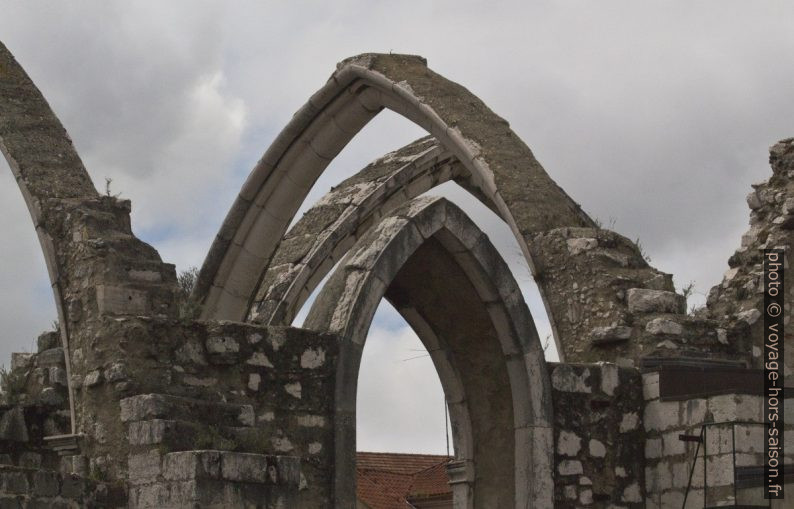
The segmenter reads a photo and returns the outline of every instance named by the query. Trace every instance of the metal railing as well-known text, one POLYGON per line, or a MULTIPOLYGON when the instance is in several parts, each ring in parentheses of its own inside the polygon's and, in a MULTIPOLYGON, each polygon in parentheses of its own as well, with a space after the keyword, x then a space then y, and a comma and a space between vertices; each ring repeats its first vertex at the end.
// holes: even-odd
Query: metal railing
POLYGON ((723 508, 770 508, 772 500, 768 498, 765 505, 739 505, 738 500, 738 490, 739 486, 736 463, 736 426, 761 426, 768 427, 767 423, 752 422, 746 421, 725 421, 721 422, 702 423, 699 435, 689 435, 683 434, 679 435, 679 440, 686 442, 697 442, 697 446, 690 470, 687 487, 681 509, 685 509, 690 492, 699 452, 702 444, 703 450, 703 505, 704 509, 708 508, 708 474, 707 449, 708 429, 715 426, 725 426, 730 425, 731 429, 731 448, 733 483, 733 505, 719 506, 723 508))

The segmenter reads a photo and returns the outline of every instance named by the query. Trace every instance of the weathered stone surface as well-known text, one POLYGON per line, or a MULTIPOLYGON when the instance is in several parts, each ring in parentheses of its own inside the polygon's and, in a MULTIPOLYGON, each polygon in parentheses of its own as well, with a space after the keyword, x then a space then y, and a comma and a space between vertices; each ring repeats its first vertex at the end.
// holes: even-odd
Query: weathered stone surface
POLYGON ((567 242, 568 249, 571 255, 575 256, 585 251, 591 250, 598 246, 598 240, 594 238, 575 238, 573 239, 568 239, 567 242))
POLYGON ((83 382, 86 387, 94 387, 100 384, 102 380, 102 372, 99 370, 93 370, 86 375, 83 382))
POLYGON ((590 339, 593 344, 606 344, 616 342, 626 341, 630 339, 632 335, 632 328, 625 326, 609 326, 605 327, 597 327, 592 330, 590 339))
POLYGON ((31 362, 33 358, 33 354, 29 353, 22 353, 16 352, 12 353, 10 366, 12 370, 16 370, 25 369, 30 366, 31 362))
POLYGON ((5 411, 0 418, 0 439, 16 442, 27 442, 29 437, 24 414, 20 407, 17 406, 5 411))
POLYGON ((34 474, 34 481, 33 492, 36 496, 45 497, 53 497, 57 496, 60 490, 60 483, 56 473, 55 472, 39 471, 34 474))
POLYGON ((662 318, 657 318, 650 321, 646 326, 646 331, 651 334, 656 335, 681 335, 683 332, 683 326, 677 322, 673 320, 662 318))
POLYGON ((581 375, 577 374, 572 368, 563 364, 556 367, 552 372, 552 384, 554 389, 565 392, 577 392, 588 393, 592 392, 592 387, 586 382, 590 374, 590 370, 585 370, 581 375))
POLYGON ((559 464, 558 469, 558 473, 563 476, 570 475, 575 475, 582 474, 583 470, 581 462, 576 460, 565 460, 559 464))
POLYGON ((679 295, 674 292, 640 288, 630 288, 627 293, 628 310, 632 313, 684 313, 686 302, 683 296, 679 295))
POLYGON ((37 341, 37 352, 42 352, 49 349, 55 348, 59 346, 61 340, 59 332, 55 331, 49 331, 45 332, 38 336, 37 341))
POLYGON ((566 456, 576 456, 581 448, 581 438, 574 433, 564 430, 559 433, 558 440, 557 453, 566 456))

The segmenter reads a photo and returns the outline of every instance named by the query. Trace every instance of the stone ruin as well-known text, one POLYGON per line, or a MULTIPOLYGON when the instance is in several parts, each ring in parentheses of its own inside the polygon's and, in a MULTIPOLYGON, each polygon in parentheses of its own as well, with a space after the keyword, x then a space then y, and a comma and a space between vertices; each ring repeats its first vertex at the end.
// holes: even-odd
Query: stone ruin
MULTIPOLYGON (((58 311, 59 329, 39 336, 37 354, 14 354, 0 401, 0 507, 177 507, 355 508, 355 420, 357 380, 362 351, 376 307, 386 297, 418 334, 430 353, 445 392, 452 424, 454 456, 448 470, 456 508, 671 508, 748 503, 738 500, 762 496, 758 466, 763 465, 762 330, 762 248, 790 247, 794 228, 794 138, 771 147, 772 176, 750 192, 751 225, 722 282, 711 290, 706 308, 687 313, 685 297, 674 290, 672 276, 650 266, 635 243, 595 222, 548 175, 507 123, 467 90, 431 71, 420 56, 365 54, 342 61, 327 83, 302 106, 252 170, 216 237, 190 296, 181 295, 174 268, 131 232, 129 201, 98 194, 61 123, 10 52, 0 44, 0 145, 25 198, 44 253, 58 311), (532 318, 511 272, 486 235, 454 203, 424 193, 453 180, 501 217, 514 233, 542 294, 562 363, 546 362, 532 318), (344 146, 385 107, 422 126, 430 135, 382 157, 336 187, 287 228, 317 178, 344 146), (293 318, 328 274, 302 328, 290 327, 293 318), (680 435, 696 436, 706 428, 704 443, 680 440, 680 435)), ((794 463, 794 416, 788 411, 786 464, 794 463)), ((787 386, 792 386, 793 347, 788 346, 784 367, 787 386)))

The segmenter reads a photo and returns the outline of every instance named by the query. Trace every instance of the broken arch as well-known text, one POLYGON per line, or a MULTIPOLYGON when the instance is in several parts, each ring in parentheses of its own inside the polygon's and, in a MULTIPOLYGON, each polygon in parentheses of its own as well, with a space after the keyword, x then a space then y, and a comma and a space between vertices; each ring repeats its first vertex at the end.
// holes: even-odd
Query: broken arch
POLYGON ((595 226, 592 221, 567 194, 550 179, 526 145, 513 133, 508 124, 466 89, 432 72, 422 58, 416 56, 367 54, 343 61, 324 87, 314 94, 297 113, 265 153, 242 188, 211 248, 200 274, 195 294, 203 303, 203 317, 241 320, 245 318, 257 288, 289 223, 318 176, 350 140, 385 106, 425 128, 468 169, 471 185, 491 201, 517 237, 529 264, 533 266, 525 236, 560 226, 595 226))

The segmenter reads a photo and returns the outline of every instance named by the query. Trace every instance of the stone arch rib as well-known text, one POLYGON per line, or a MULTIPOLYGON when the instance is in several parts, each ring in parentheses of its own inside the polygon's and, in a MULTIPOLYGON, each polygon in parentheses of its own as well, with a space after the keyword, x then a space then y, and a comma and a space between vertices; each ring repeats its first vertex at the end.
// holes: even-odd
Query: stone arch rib
POLYGON ((391 212, 355 244, 320 293, 306 320, 306 328, 334 333, 340 336, 340 361, 336 378, 336 440, 335 495, 337 508, 350 506, 354 492, 352 484, 355 446, 355 406, 359 365, 367 333, 379 301, 386 296, 424 339, 432 337, 428 346, 450 402, 450 411, 458 425, 456 450, 461 466, 463 486, 472 482, 474 499, 480 505, 505 507, 504 490, 509 488, 510 505, 540 507, 552 506, 552 445, 550 388, 542 349, 530 315, 516 283, 506 265, 488 239, 459 209, 443 198, 424 197, 409 202, 391 212), (428 268, 428 261, 436 261, 435 269, 455 267, 455 277, 443 279, 442 285, 457 285, 472 292, 460 306, 480 313, 486 318, 473 321, 483 328, 472 344, 455 332, 457 306, 435 309, 420 288, 433 285, 422 278, 418 285, 414 275, 428 268), (495 473, 503 471, 511 478, 506 485, 494 487, 495 473), (476 376, 484 370, 491 374, 483 380, 476 376))
POLYGON ((510 129, 508 123, 494 113, 465 88, 446 79, 427 68, 425 60, 417 56, 366 54, 343 61, 324 87, 312 96, 275 140, 249 176, 213 244, 199 276, 195 296, 203 302, 203 317, 244 320, 256 289, 287 226, 318 176, 358 131, 385 107, 400 114, 424 128, 458 159, 469 172, 472 184, 490 200, 512 229, 532 266, 525 238, 534 233, 564 226, 594 226, 593 222, 548 176, 527 147, 510 129))
POLYGON ((72 374, 78 379, 86 374, 87 355, 73 356, 75 350, 87 351, 86 337, 93 337, 93 325, 105 316, 153 314, 172 317, 177 313, 174 299, 176 277, 173 265, 163 263, 155 249, 136 238, 131 230, 129 201, 99 195, 65 130, 39 91, 5 46, 0 43, 0 147, 16 179, 34 223, 42 248, 54 294, 61 338, 64 349, 71 419, 71 433, 75 435, 92 426, 91 417, 82 413, 82 405, 87 399, 85 392, 75 393, 72 374))
POLYGON ((287 233, 275 252, 252 303, 248 316, 249 321, 274 325, 289 325, 316 287, 356 240, 375 224, 378 218, 405 202, 435 187, 451 180, 470 192, 486 206, 493 209, 493 205, 471 185, 460 162, 431 137, 424 137, 372 162, 355 175, 344 181, 318 200, 287 233))
POLYGON ((249 314, 250 321, 278 325, 289 325, 302 305, 324 277, 344 255, 354 242, 376 224, 377 220, 392 209, 440 184, 457 177, 461 171, 459 162, 430 137, 425 137, 378 159, 322 197, 287 233, 275 253, 256 295, 249 314))
MULTIPOLYGON (((60 259, 61 247, 58 236, 52 233, 60 228, 65 214, 62 206, 65 202, 99 198, 98 194, 66 131, 41 93, 7 48, 0 42, 0 148, 10 167, 30 212, 43 253, 55 299, 61 337, 65 353, 69 351, 69 322, 66 315, 63 288, 63 268, 60 259)), ((73 387, 69 382, 69 395, 72 432, 75 433, 75 409, 73 387)), ((71 380, 71 364, 66 354, 67 381, 71 380)))

